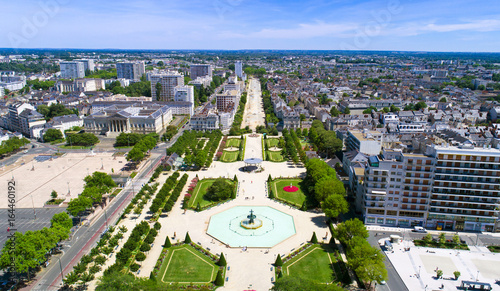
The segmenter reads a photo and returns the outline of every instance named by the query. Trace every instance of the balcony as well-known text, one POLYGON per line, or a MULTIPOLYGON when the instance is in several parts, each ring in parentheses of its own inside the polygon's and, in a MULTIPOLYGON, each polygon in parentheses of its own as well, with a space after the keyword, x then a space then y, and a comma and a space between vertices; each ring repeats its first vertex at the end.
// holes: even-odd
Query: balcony
MULTIPOLYGON (((462 193, 454 191, 433 192, 432 191, 432 195, 443 196, 447 196, 449 195, 454 196, 458 196, 471 197, 471 196, 479 198, 500 198, 500 194, 498 193, 494 193, 486 195, 484 195, 485 193, 483 192, 489 193, 489 191, 494 191, 492 190, 477 190, 478 192, 482 192, 481 195, 477 194, 473 192, 467 192, 462 193)), ((470 189, 466 189, 468 190, 470 191, 470 189)))
POLYGON ((443 205, 433 202, 430 204, 432 207, 448 209, 459 209, 468 210, 487 211, 494 211, 497 207, 496 205, 486 206, 482 206, 478 207, 477 205, 467 204, 460 206, 457 205, 457 203, 448 203, 447 205, 443 205))

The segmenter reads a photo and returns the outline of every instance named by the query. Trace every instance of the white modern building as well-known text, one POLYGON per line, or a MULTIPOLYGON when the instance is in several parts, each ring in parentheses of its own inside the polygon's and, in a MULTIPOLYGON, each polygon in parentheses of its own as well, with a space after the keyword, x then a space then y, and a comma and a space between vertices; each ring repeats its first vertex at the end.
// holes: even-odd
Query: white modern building
POLYGON ((71 79, 84 78, 85 76, 85 67, 84 63, 75 61, 71 62, 61 62, 60 65, 61 73, 61 77, 65 79, 71 79))
POLYGON ((90 71, 95 71, 95 64, 93 59, 78 59, 73 61, 75 61, 80 62, 84 64, 84 69, 85 71, 89 70, 90 71))
POLYGON ((58 91, 63 92, 82 92, 97 91, 105 88, 105 83, 103 79, 99 79, 81 78, 83 79, 78 79, 70 81, 58 81, 56 85, 58 91))
POLYGON ((358 131, 353 130, 348 132, 344 142, 347 150, 348 151, 356 150, 364 154, 369 155, 378 155, 381 151, 382 137, 382 133, 375 131, 370 131, 368 130, 358 131))
POLYGON ((236 61, 235 64, 235 72, 237 77, 241 79, 243 79, 243 73, 244 75, 243 69, 243 65, 241 61, 236 61))
POLYGON ((7 71, 9 72, 1 72, 0 75, 0 86, 3 90, 2 91, 6 89, 10 91, 15 91, 20 90, 26 86, 26 77, 23 75, 16 75, 16 73, 12 71, 7 71))

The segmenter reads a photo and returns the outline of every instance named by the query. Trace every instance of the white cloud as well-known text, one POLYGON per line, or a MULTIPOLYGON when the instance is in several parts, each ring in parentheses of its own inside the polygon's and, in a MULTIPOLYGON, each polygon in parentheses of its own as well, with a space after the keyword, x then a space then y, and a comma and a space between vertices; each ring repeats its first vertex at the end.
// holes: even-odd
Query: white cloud
POLYGON ((479 20, 471 21, 464 23, 441 24, 437 24, 434 22, 423 24, 410 23, 397 27, 392 28, 385 31, 385 35, 391 34, 399 36, 413 36, 431 32, 446 33, 460 31, 487 32, 496 31, 500 31, 500 20, 492 19, 487 19, 483 20, 479 20))

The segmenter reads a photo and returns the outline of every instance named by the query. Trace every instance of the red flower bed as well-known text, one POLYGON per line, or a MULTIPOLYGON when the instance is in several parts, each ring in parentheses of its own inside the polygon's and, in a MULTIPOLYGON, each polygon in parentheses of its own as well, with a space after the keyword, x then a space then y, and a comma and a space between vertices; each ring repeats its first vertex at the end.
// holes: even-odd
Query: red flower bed
POLYGON ((284 191, 289 192, 297 192, 299 190, 298 187, 294 186, 285 186, 283 189, 284 191))

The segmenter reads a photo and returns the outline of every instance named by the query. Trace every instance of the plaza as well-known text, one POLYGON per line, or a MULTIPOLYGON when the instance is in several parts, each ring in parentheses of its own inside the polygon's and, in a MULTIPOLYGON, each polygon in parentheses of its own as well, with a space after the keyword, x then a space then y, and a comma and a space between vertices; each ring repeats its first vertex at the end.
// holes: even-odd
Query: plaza
MULTIPOLYGON (((14 167, 4 167, 0 168, 0 178, 6 185, 8 180, 15 178, 16 184, 16 208, 42 208, 47 201, 51 199, 51 193, 54 189, 58 194, 58 199, 70 199, 75 198, 82 192, 84 184, 84 177, 96 171, 104 172, 108 174, 119 174, 127 162, 123 156, 118 156, 114 157, 111 153, 100 153, 96 154, 82 153, 68 153, 61 156, 41 156, 33 155, 22 157, 14 167)), ((0 208, 7 208, 7 197, 0 202, 0 208)))

